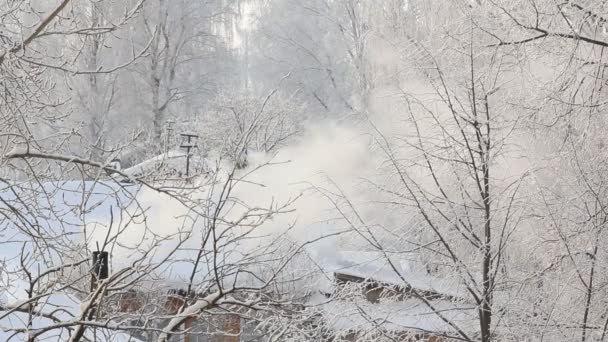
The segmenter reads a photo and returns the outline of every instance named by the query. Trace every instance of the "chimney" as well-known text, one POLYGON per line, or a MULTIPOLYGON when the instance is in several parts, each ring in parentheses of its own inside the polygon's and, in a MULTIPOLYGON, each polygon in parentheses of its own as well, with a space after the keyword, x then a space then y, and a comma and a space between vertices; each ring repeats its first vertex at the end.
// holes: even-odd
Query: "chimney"
POLYGON ((171 314, 177 313, 180 308, 186 303, 187 298, 193 298, 196 294, 191 290, 189 294, 185 289, 171 289, 167 292, 165 304, 165 309, 171 314))
POLYGON ((143 306, 143 298, 135 290, 131 289, 121 295, 119 299, 119 311, 123 313, 131 313, 139 311, 143 306))
POLYGON ((91 291, 95 291, 97 284, 99 280, 107 279, 109 274, 109 269, 108 265, 109 257, 108 252, 104 251, 96 251, 92 253, 92 266, 91 287, 91 291))
MULTIPOLYGON (((187 305, 186 301, 188 297, 189 298, 193 298, 197 295, 192 291, 189 292, 183 289, 170 289, 167 293, 165 304, 164 303, 165 309, 170 314, 176 314, 182 306, 187 305)), ((192 317, 187 317, 184 323, 184 330, 188 330, 192 327, 193 319, 192 317)), ((184 342, 191 342, 190 332, 186 332, 184 335, 184 342)))
POLYGON ((172 291, 170 291, 167 296, 166 299, 165 304, 165 308, 168 312, 170 314, 174 314, 178 312, 179 308, 183 306, 185 301, 185 299, 172 291))
POLYGON ((221 316, 222 320, 221 325, 221 332, 217 335, 215 335, 212 341, 215 342, 240 342, 241 323, 241 319, 239 315, 235 314, 229 314, 224 316, 221 316))

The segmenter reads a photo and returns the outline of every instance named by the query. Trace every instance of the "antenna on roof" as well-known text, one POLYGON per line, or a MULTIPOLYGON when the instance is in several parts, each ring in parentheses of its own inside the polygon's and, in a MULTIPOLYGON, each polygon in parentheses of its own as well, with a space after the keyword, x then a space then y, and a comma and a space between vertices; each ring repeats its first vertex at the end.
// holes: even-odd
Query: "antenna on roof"
POLYGON ((185 132, 180 134, 182 138, 182 142, 180 146, 180 148, 186 149, 186 177, 189 177, 190 157, 190 153, 191 149, 199 147, 196 144, 195 140, 200 136, 196 135, 198 134, 185 132))

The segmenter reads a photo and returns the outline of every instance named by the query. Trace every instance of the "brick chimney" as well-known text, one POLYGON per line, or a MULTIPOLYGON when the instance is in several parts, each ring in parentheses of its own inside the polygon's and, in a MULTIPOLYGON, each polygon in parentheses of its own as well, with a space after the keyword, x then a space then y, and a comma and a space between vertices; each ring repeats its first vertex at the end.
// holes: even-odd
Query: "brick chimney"
POLYGON ((125 313, 131 313, 135 312, 139 310, 143 307, 143 300, 142 296, 137 293, 136 291, 131 289, 121 295, 119 299, 119 311, 125 313))
POLYGON ((177 313, 179 309, 183 306, 186 300, 186 292, 183 290, 170 290, 167 295, 164 306, 169 314, 173 314, 177 313))
POLYGON ((241 322, 241 317, 235 314, 229 314, 222 317, 221 325, 222 331, 213 337, 212 342, 240 342, 241 322))

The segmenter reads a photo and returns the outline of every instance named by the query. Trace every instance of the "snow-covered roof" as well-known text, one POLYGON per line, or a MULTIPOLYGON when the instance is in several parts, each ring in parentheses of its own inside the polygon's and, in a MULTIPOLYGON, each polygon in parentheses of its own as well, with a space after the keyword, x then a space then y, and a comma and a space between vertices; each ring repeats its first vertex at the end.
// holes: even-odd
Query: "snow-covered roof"
POLYGON ((319 310, 328 328, 337 336, 353 333, 362 334, 378 332, 378 328, 395 333, 406 332, 457 335, 457 330, 445 321, 447 320, 473 336, 478 330, 478 326, 476 306, 462 300, 464 289, 457 278, 443 277, 429 274, 424 266, 412 260, 413 254, 407 260, 404 255, 392 255, 385 253, 370 251, 327 251, 331 246, 323 245, 324 253, 310 253, 322 257, 317 263, 323 271, 314 284, 326 296, 314 295, 310 297, 308 305, 319 310), (365 283, 354 283, 338 286, 335 279, 341 275, 345 275, 388 286, 393 285, 408 287, 441 295, 429 300, 433 309, 420 299, 413 297, 388 296, 379 298, 373 302, 363 294, 365 283))
MULTIPOLYGON (((157 269, 157 276, 168 286, 178 287, 189 279, 200 239, 199 233, 188 230, 192 225, 189 210, 183 204, 164 195, 137 185, 122 185, 111 180, 103 182, 87 182, 75 181, 51 183, 40 185, 27 183, 23 185, 36 204, 36 211, 28 212, 15 198, 13 190, 19 192, 19 184, 14 189, 0 188, 0 196, 37 221, 45 232, 61 239, 69 239, 71 244, 80 239, 92 249, 95 242, 104 238, 109 227, 116 228, 110 224, 111 211, 115 219, 114 226, 125 212, 142 209, 146 211, 146 221, 130 223, 129 229, 124 231, 121 245, 113 250, 112 263, 115 268, 128 264, 140 256, 129 245, 145 243, 145 234, 149 233, 159 236, 189 236, 183 246, 171 259, 175 261, 157 269), (83 229, 88 231, 88 241, 84 241, 83 229)), ((320 281, 314 284, 321 290, 332 285, 333 273, 341 273, 386 283, 404 285, 404 280, 414 288, 434 291, 453 296, 461 294, 457 279, 442 278, 429 275, 423 267, 396 255, 388 255, 376 252, 346 251, 336 251, 336 240, 328 240, 317 247, 323 249, 333 249, 334 253, 321 252, 313 253, 319 266, 320 281), (389 265, 388 257, 396 270, 389 265)), ((396 304, 377 304, 335 301, 323 307, 335 329, 351 329, 365 323, 361 319, 390 317, 392 321, 386 323, 402 327, 410 325, 434 331, 445 328, 436 318, 420 319, 433 316, 423 311, 419 301, 411 302, 407 301, 396 304), (358 318, 357 313, 361 313, 361 307, 372 314, 358 318), (337 318, 331 313, 349 313, 337 318)), ((18 236, 21 232, 8 229, 13 236, 6 240, 17 242, 4 244, 0 256, 5 260, 18 260, 22 245, 18 236)), ((78 300, 63 294, 55 298, 51 295, 47 305, 67 307, 66 312, 79 313, 78 300)), ((168 238, 149 262, 164 260, 163 250, 172 251, 176 241, 168 238)), ((6 302, 17 302, 25 298, 22 290, 16 290, 6 297, 6 302)), ((12 321, 1 320, 0 325, 19 326, 19 314, 9 316, 12 321)), ((228 250, 218 256, 220 264, 240 251, 228 250)), ((204 278, 211 273, 204 263, 198 267, 198 275, 204 278)), ((447 302, 442 302, 448 312, 458 312, 457 307, 447 302)), ((0 220, 0 231, 11 223, 0 220)), ((465 317, 455 316, 454 319, 466 321, 465 317)))
MULTIPOLYGON (((16 334, 14 330, 26 329, 33 330, 53 327, 56 322, 49 318, 41 317, 36 317, 29 323, 29 314, 16 311, 8 315, 4 312, 0 312, 0 340, 5 342, 14 341, 23 341, 26 335, 23 333, 16 334)), ((35 309, 40 312, 53 316, 62 322, 78 322, 81 311, 80 309, 81 301, 70 295, 55 293, 41 299, 35 309)), ((102 328, 89 328, 85 330, 84 337, 91 341, 102 342, 139 342, 141 341, 123 332, 102 328)), ((46 332, 37 336, 36 341, 66 341, 70 338, 70 333, 68 329, 66 327, 50 329, 46 332)), ((22 300, 17 300, 12 302, 5 302, 1 304, 8 308, 18 308, 23 304, 22 300)))
POLYGON ((13 259, 20 254, 23 246, 23 241, 28 241, 29 237, 23 230, 15 227, 16 223, 24 224, 28 222, 38 230, 39 238, 46 238, 61 247, 64 242, 73 244, 84 238, 83 234, 85 230, 90 234, 100 225, 109 222, 111 215, 120 216, 120 208, 133 204, 135 198, 141 189, 138 185, 119 184, 112 181, 103 182, 59 181, 43 183, 27 182, 11 184, 4 183, 0 185, 0 196, 3 201, 0 205, 0 210, 5 210, 10 206, 11 210, 5 213, 15 210, 19 212, 19 216, 14 216, 13 222, 7 218, 12 215, 0 216, 0 230, 4 235, 4 242, 0 251, 0 255, 7 260, 13 259))
MULTIPOLYGON (((124 173, 134 177, 150 175, 163 175, 185 173, 186 169, 186 152, 178 150, 170 150, 169 152, 163 153, 123 170, 124 173)), ((191 154, 190 159, 190 172, 192 173, 196 172, 203 173, 209 172, 214 164, 210 159, 204 158, 197 154, 191 154)))
MULTIPOLYGON (((109 233, 111 237, 118 236, 105 250, 110 250, 110 273, 131 265, 145 255, 145 265, 154 268, 143 281, 138 282, 142 287, 155 288, 181 288, 189 285, 202 238, 205 233, 203 219, 180 200, 137 184, 122 184, 113 180, 99 181, 64 181, 44 183, 27 182, 0 186, 0 197, 21 213, 25 219, 36 223, 46 241, 51 241, 72 257, 74 261, 89 257, 87 252, 97 249, 97 244, 103 245, 109 233), (23 202, 16 197, 27 198, 23 202)), ((234 248, 224 248, 213 253, 212 248, 207 248, 196 268, 195 282, 203 284, 215 277, 214 267, 220 269, 223 279, 227 284, 236 274, 235 270, 247 247, 236 248, 237 241, 231 243, 234 248)), ((0 233, 5 239, 0 250, 0 257, 9 268, 20 269, 19 261, 24 241, 31 241, 30 237, 13 223, 0 215, 0 233)), ((203 196, 203 203, 213 202, 218 195, 209 192, 205 182, 198 193, 188 192, 188 196, 203 196)), ((7 301, 17 301, 26 293, 14 290, 4 295, 7 301)), ((66 254, 60 256, 49 251, 50 258, 57 257, 57 265, 65 263, 66 254)), ((250 283, 252 279, 244 272, 239 275, 239 281, 250 283)), ((0 269, 0 285, 4 283, 3 273, 0 269)), ((52 266, 40 264, 41 271, 52 266)), ((0 210, 6 209, 4 204, 0 202, 0 210)), ((251 263, 251 256, 247 256, 247 263, 251 263)), ((24 252, 34 245, 29 243, 24 252)), ((252 243, 245 239, 245 243, 252 243)))
MULTIPOLYGON (((75 247, 84 245, 83 231, 88 230, 92 233, 97 225, 108 221, 111 210, 116 216, 120 215, 119 207, 132 204, 132 194, 136 194, 140 187, 133 185, 119 185, 113 182, 92 182, 64 181, 40 184, 27 182, 0 186, 0 196, 3 201, 0 205, 0 210, 6 209, 8 205, 19 211, 21 215, 16 221, 21 222, 27 221, 34 224, 40 237, 52 242, 53 248, 60 249, 71 244, 75 247)), ((31 255, 32 244, 24 245, 23 241, 29 241, 27 233, 20 229, 16 229, 13 222, 3 216, 0 220, 0 230, 4 240, 0 252, 5 268, 0 271, 0 282, 3 291, 0 297, 0 304, 4 309, 0 311, 0 341, 22 341, 25 335, 13 333, 15 329, 24 329, 28 327, 28 314, 19 310, 28 298, 26 291, 29 284, 12 272, 20 268, 19 261, 22 254, 31 255)), ((35 310, 47 314, 51 313, 59 320, 66 322, 79 320, 81 300, 66 291, 54 291, 50 289, 36 301, 35 310)), ((138 341, 126 334, 105 329, 95 329, 96 341, 138 341)), ((36 341, 49 341, 68 340, 70 334, 66 328, 56 328, 39 336, 36 341)), ((57 323, 50 318, 36 317, 28 329, 39 329, 52 326, 57 323)), ((38 260, 32 260, 39 271, 44 271, 55 263, 60 264, 61 260, 53 260, 54 253, 49 252, 45 263, 38 260)), ((85 336, 92 339, 93 330, 85 332, 85 336)), ((78 261, 78 256, 74 255, 74 261, 78 261)))
POLYGON ((478 322, 475 315, 477 309, 473 306, 460 305, 445 301, 433 301, 434 310, 419 300, 413 299, 402 301, 386 301, 378 303, 371 303, 362 299, 354 300, 334 300, 322 305, 323 316, 326 321, 327 326, 335 332, 356 332, 361 333, 376 331, 380 326, 382 330, 395 332, 404 331, 414 331, 455 334, 456 330, 437 314, 438 311, 443 317, 463 330, 469 332, 476 331, 478 322))
POLYGON ((372 251, 338 251, 334 255, 329 256, 326 252, 324 259, 320 262, 325 272, 339 273, 349 275, 367 280, 396 285, 404 286, 408 285, 417 290, 431 291, 448 296, 457 297, 462 297, 464 294, 464 289, 457 278, 441 277, 435 276, 428 273, 424 265, 398 256, 372 251))

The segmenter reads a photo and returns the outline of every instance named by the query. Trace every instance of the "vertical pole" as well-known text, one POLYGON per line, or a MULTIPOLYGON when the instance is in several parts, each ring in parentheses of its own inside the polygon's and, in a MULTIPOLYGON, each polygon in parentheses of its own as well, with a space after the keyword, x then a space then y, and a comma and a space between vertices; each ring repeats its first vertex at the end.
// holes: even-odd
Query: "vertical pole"
POLYGON ((189 177, 189 165, 191 145, 191 137, 189 134, 188 138, 187 149, 187 156, 186 173, 186 177, 189 177))

